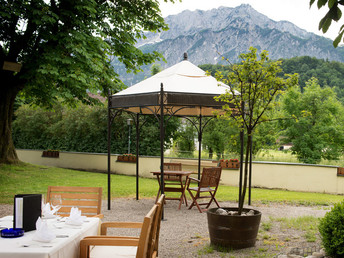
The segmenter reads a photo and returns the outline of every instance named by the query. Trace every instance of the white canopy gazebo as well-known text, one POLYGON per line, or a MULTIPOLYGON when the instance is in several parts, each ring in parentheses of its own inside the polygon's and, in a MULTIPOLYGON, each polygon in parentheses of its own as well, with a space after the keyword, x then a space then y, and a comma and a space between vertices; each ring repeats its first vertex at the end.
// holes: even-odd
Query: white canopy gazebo
POLYGON ((215 100, 214 97, 225 93, 230 89, 229 86, 217 81, 214 77, 207 75, 205 71, 188 61, 185 53, 184 60, 160 72, 155 75, 140 82, 118 93, 109 96, 108 103, 109 114, 108 131, 108 207, 110 210, 110 195, 111 191, 110 180, 110 147, 111 141, 110 134, 112 119, 121 111, 130 112, 134 119, 137 133, 136 168, 136 176, 137 180, 136 184, 136 197, 138 200, 139 152, 139 115, 154 115, 160 122, 161 171, 162 175, 161 178, 163 181, 163 174, 164 152, 163 144, 164 136, 164 119, 160 118, 165 116, 194 117, 198 118, 198 124, 194 124, 198 130, 199 144, 198 177, 200 177, 200 167, 202 132, 204 127, 210 120, 202 121, 202 117, 214 117, 214 111, 221 111, 224 103, 215 100))

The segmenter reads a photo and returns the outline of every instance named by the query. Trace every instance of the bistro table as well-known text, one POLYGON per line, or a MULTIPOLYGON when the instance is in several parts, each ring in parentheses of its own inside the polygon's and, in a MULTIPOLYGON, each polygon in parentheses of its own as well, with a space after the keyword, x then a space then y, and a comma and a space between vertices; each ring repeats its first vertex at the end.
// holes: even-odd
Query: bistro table
MULTIPOLYGON (((184 201, 187 207, 187 202, 185 194, 186 183, 188 179, 188 177, 194 172, 190 171, 164 171, 164 176, 165 176, 164 180, 167 176, 172 176, 177 179, 175 179, 176 183, 176 187, 164 187, 164 193, 169 192, 180 192, 181 194, 179 198, 166 197, 165 199, 168 200, 178 200, 180 201, 179 205, 179 209, 181 209, 181 206, 184 201), (187 177, 185 179, 185 185, 183 182, 183 177, 187 177)), ((161 177, 161 173, 160 171, 158 172, 151 172, 152 174, 156 176, 159 184, 159 188, 156 200, 157 201, 161 192, 161 180, 160 175, 161 177)))
MULTIPOLYGON (((23 237, 13 238, 0 238, 0 257, 3 258, 75 258, 79 257, 79 246, 80 240, 87 236, 98 235, 100 222, 100 219, 95 217, 87 217, 83 224, 79 226, 66 225, 63 219, 60 221, 56 219, 46 219, 49 228, 56 234, 56 238, 49 243, 45 243, 32 240, 35 230, 24 233, 23 237)), ((0 227, 13 228, 13 216, 8 216, 6 217, 0 218, 0 227)))

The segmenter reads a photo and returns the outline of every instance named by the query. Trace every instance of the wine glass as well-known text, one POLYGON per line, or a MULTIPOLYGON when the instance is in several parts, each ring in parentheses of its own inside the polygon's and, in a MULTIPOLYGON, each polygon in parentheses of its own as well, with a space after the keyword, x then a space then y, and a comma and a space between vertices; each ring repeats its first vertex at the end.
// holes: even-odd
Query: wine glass
POLYGON ((41 208, 43 209, 46 203, 45 202, 45 195, 43 194, 41 194, 41 208))
POLYGON ((46 205, 45 200, 45 196, 43 193, 41 196, 41 216, 43 220, 44 213, 45 203, 46 205))
POLYGON ((61 195, 53 195, 51 199, 51 205, 53 209, 53 214, 57 213, 57 211, 61 208, 62 202, 62 200, 61 195))

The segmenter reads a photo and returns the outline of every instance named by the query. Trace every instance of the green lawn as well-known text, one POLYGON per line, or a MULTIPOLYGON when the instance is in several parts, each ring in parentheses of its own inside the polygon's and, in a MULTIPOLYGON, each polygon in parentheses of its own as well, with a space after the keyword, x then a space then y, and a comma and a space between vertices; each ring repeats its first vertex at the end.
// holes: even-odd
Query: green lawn
MULTIPOLYGON (((97 173, 42 166, 38 166, 29 164, 22 164, 20 165, 0 165, 0 203, 13 203, 13 198, 15 194, 36 193, 45 194, 49 185, 80 186, 86 186, 103 187, 103 198, 107 199, 107 174, 97 173)), ((330 205, 342 201, 344 197, 339 195, 335 195, 316 193, 297 192, 281 190, 257 189, 252 189, 252 204, 257 202, 264 203, 274 202, 307 205, 330 205)), ((135 198, 136 194, 136 178, 132 176, 115 175, 111 175, 111 194, 112 198, 117 198, 124 197, 135 198)), ((139 188, 140 198, 155 198, 158 190, 158 184, 156 179, 139 178, 139 188)), ((238 187, 220 185, 217 195, 218 201, 237 201, 238 197, 238 187)))
MULTIPOLYGON (((298 162, 297 156, 292 154, 291 151, 282 151, 267 149, 268 150, 263 150, 259 151, 256 155, 253 156, 253 161, 260 161, 275 162, 298 163, 303 163, 299 161, 298 162)), ((324 160, 322 159, 319 164, 320 165, 325 165, 338 166, 343 167, 344 165, 344 155, 337 160, 324 160)), ((225 153, 223 158, 226 159, 235 158, 239 158, 238 154, 225 153)), ((178 153, 172 151, 168 154, 166 154, 166 157, 178 157, 178 153)), ((209 153, 205 151, 202 151, 202 159, 209 159, 209 153)), ((193 153, 189 153, 189 157, 194 158, 198 158, 198 151, 194 151, 193 153)), ((221 158, 217 157, 214 153, 212 160, 218 160, 221 158)))

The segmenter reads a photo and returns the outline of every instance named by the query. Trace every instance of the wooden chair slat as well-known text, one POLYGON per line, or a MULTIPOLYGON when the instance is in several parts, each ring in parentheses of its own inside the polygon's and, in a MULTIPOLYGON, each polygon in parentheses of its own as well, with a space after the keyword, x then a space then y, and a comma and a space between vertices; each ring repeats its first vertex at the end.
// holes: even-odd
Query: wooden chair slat
MULTIPOLYGON (((82 213, 82 215, 84 215, 83 213, 95 213, 97 212, 97 208, 90 208, 78 207, 79 211, 80 209, 82 213)), ((70 211, 73 206, 69 207, 64 206, 60 208, 59 211, 60 212, 65 212, 63 213, 67 212, 70 213, 70 211)))
POLYGON ((91 193, 71 193, 55 192, 51 192, 50 196, 52 197, 58 195, 59 195, 64 199, 90 199, 97 200, 98 198, 98 193, 93 194, 91 193))
POLYGON ((98 201, 92 200, 89 201, 85 200, 73 200, 67 199, 69 200, 63 200, 62 205, 67 206, 93 206, 97 207, 98 205, 98 201))
POLYGON ((55 186, 49 186, 47 194, 47 202, 50 202, 53 196, 60 195, 62 200, 62 204, 60 210, 56 213, 62 216, 66 216, 66 213, 70 213, 71 207, 78 207, 82 212, 82 215, 91 216, 102 216, 101 212, 102 194, 102 187, 87 187, 55 186), (88 213, 84 215, 83 213, 88 213))

